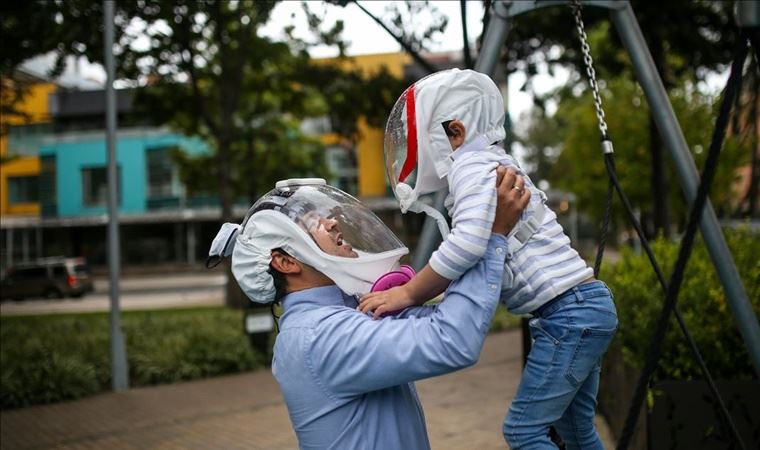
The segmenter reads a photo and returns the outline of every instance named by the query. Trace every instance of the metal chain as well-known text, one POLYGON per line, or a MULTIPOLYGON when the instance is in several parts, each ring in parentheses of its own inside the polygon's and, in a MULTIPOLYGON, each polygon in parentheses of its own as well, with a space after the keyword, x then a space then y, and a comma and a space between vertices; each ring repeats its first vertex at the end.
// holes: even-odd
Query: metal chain
POLYGON ((605 119, 605 114, 602 105, 602 101, 600 96, 594 68, 584 24, 581 14, 582 7, 580 0, 571 0, 571 6, 573 13, 579 38, 581 42, 581 49, 583 54, 586 71, 592 91, 599 129, 603 140, 609 140, 607 132, 607 125, 605 119))

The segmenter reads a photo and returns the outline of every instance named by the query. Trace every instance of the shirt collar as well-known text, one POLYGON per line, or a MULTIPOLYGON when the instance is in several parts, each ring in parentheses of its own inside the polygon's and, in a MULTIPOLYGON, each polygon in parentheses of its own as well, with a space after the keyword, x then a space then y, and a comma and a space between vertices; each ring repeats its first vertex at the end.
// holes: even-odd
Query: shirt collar
POLYGON ((298 305, 330 306, 333 305, 346 306, 352 308, 356 308, 358 304, 356 297, 347 295, 335 285, 326 286, 307 289, 291 293, 285 296, 282 300, 283 311, 285 311, 298 305))

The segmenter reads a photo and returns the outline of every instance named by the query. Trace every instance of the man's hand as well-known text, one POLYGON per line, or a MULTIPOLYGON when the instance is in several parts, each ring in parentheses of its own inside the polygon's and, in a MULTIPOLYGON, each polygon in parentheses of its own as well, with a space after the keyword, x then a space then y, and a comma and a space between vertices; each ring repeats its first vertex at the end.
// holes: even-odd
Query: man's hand
POLYGON ((358 309, 364 313, 373 312, 373 319, 379 319, 383 314, 403 309, 407 307, 415 305, 414 301, 408 293, 404 286, 398 286, 388 290, 370 293, 361 298, 358 309))
POLYGON ((525 183, 523 177, 517 174, 514 170, 499 166, 497 169, 496 183, 497 187, 497 203, 496 212, 491 232, 505 235, 509 233, 517 223, 523 211, 530 201, 531 195, 530 190, 525 187, 525 183))

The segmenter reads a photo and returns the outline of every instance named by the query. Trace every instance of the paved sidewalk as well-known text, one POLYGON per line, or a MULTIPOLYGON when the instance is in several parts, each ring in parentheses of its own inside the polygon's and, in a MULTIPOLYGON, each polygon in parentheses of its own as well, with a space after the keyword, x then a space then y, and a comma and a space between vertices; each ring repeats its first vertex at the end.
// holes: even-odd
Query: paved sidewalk
MULTIPOLYGON (((267 369, 256 372, 193 382, 132 390, 124 393, 109 393, 78 401, 11 411, 0 413, 0 449, 262 449, 273 450, 298 448, 276 381, 267 369)), ((471 368, 452 374, 419 382, 417 386, 426 415, 432 449, 506 449, 501 433, 502 420, 519 381, 521 365, 520 331, 509 331, 488 336, 479 364, 471 368)), ((598 421, 606 448, 613 448, 612 440, 605 424, 598 421)))

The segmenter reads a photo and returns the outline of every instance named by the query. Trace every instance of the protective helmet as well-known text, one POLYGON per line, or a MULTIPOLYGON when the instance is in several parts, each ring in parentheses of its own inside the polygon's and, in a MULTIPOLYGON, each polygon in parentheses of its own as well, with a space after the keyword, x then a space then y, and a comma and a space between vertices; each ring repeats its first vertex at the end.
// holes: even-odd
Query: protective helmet
POLYGON ((273 190, 261 197, 249 210, 241 225, 232 227, 234 236, 225 236, 222 228, 216 242, 234 241, 232 249, 212 245, 212 252, 219 255, 232 254, 232 272, 240 287, 253 302, 268 303, 275 300, 275 288, 270 273, 271 251, 278 248, 327 276, 343 291, 350 295, 360 295, 369 292, 374 282, 385 273, 399 269, 399 259, 409 251, 377 216, 352 196, 325 183, 324 179, 291 179, 278 182, 273 190))
POLYGON ((466 128, 465 145, 478 137, 482 137, 490 144, 504 139, 506 135, 504 127, 505 110, 502 95, 493 81, 487 75, 471 70, 450 69, 438 72, 419 80, 404 91, 392 109, 386 125, 384 144, 386 168, 390 184, 403 212, 425 209, 418 200, 420 196, 438 191, 447 185, 445 178, 451 166, 452 149, 442 123, 455 119, 463 122, 466 128))

